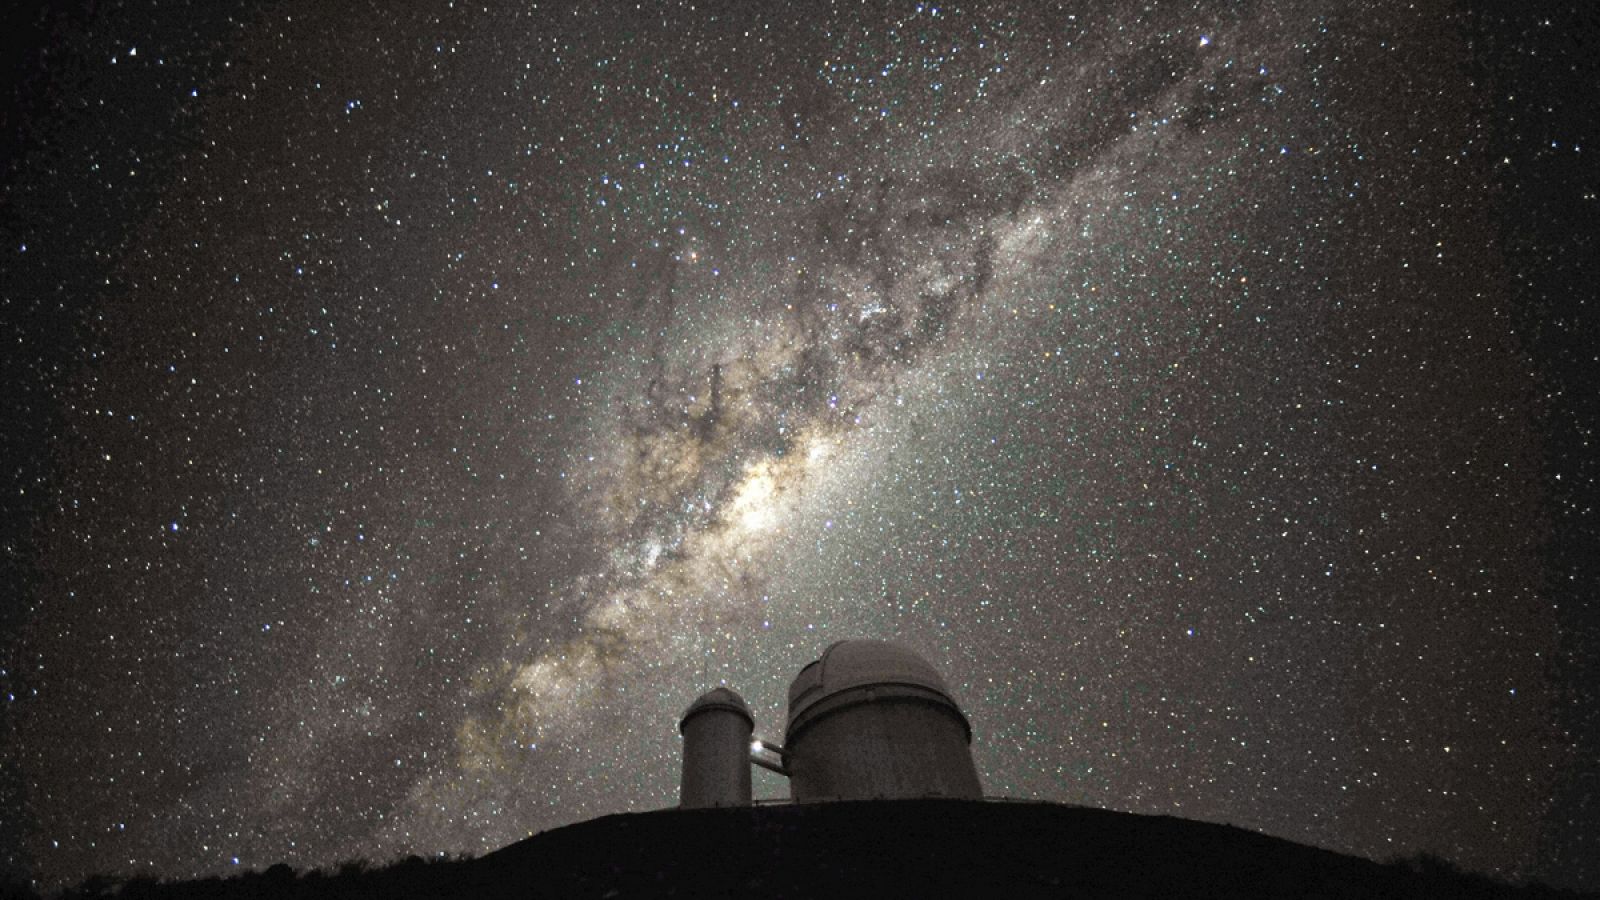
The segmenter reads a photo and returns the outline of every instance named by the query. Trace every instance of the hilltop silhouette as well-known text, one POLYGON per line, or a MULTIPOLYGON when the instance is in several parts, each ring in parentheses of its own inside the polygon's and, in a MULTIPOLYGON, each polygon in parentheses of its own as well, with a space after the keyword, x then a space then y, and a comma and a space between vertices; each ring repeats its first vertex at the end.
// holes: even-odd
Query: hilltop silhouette
POLYGON ((479 858, 427 861, 414 857, 381 869, 354 862, 334 871, 297 874, 284 864, 234 877, 167 883, 140 878, 119 885, 99 878, 62 894, 67 898, 356 898, 701 897, 742 895, 769 898, 836 896, 1269 898, 1293 897, 1595 898, 1539 885, 1515 886, 1470 873, 1428 855, 1387 864, 1344 855, 1224 825, 1048 804, 925 799, 662 811, 610 816, 542 833, 479 858))

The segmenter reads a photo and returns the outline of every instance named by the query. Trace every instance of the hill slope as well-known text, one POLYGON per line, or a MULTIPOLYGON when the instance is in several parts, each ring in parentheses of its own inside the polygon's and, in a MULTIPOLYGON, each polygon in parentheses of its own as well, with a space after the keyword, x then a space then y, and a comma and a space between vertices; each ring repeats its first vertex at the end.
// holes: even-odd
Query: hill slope
POLYGON ((943 800, 913 800, 709 810, 673 810, 610 816, 542 833, 477 859, 427 863, 415 858, 380 871, 348 867, 337 874, 296 876, 285 867, 231 879, 168 884, 134 882, 122 887, 123 897, 703 897, 740 895, 767 898, 842 896, 1263 898, 1268 897, 1576 897, 1541 887, 1511 887, 1425 859, 1415 864, 1381 864, 1221 825, 1055 805, 943 800))

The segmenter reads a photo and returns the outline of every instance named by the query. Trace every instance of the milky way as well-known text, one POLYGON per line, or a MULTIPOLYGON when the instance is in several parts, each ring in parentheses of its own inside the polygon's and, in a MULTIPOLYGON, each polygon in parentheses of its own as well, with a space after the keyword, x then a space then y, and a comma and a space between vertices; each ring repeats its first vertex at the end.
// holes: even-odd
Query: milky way
MULTIPOLYGON (((36 439, 14 473, 30 527, 17 544, 24 600, 4 656, 6 782, 24 814, 0 850, 48 884, 101 872, 193 873, 492 849, 530 833, 607 813, 671 806, 677 789, 677 716, 701 690, 727 683, 750 700, 760 734, 780 739, 787 680, 833 640, 861 636, 902 640, 938 665, 970 716, 985 793, 1220 821, 1379 859, 1427 851, 1482 871, 1574 879, 1593 877, 1572 798, 1592 790, 1593 750, 1570 717, 1595 699, 1576 677, 1556 557, 1571 511, 1552 473, 1551 411, 1566 409, 1525 328, 1526 278, 1497 211, 1517 166, 1581 150, 1557 146, 1499 160, 1483 22, 1459 10, 1305 4, 1007 6, 470 8, 438 2, 415 14, 313 5, 45 14, 7 191, 7 307, 19 313, 20 417, 36 439)), ((757 773, 758 797, 787 793, 777 776, 757 773)))

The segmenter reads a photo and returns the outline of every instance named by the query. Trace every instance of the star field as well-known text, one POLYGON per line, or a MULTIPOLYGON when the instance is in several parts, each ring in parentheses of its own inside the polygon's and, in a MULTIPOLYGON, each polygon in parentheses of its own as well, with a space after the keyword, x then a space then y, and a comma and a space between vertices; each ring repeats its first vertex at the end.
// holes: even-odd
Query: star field
MULTIPOLYGON (((750 701, 760 735, 779 740, 787 682, 835 639, 882 636, 912 645, 940 669, 970 716, 985 793, 1220 821, 1376 859, 1429 851, 1471 869, 1596 886, 1593 569, 1593 393, 1582 386, 1593 297, 1566 295, 1594 241, 1549 223, 1596 209, 1585 123, 1563 118, 1563 23, 1380 4, 873 4, 423 5, 403 17, 381 6, 152 3, 31 18, 39 52, 19 65, 5 197, 9 492, 7 558, 18 585, 0 651, 7 864, 54 885, 97 873, 170 875, 494 849, 539 829, 677 802, 678 714, 704 689, 727 683, 750 701), (1555 85, 1542 100, 1515 99, 1534 68, 1555 85)), ((778 777, 758 771, 757 797, 787 794, 778 777)))

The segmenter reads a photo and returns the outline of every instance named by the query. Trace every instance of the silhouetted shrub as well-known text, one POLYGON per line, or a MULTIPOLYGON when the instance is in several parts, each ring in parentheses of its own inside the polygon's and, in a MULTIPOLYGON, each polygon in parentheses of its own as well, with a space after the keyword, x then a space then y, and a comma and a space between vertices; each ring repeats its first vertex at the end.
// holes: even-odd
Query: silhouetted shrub
POLYGON ((117 894, 118 900, 145 900, 162 896, 162 887, 156 878, 149 876, 137 876, 128 880, 122 884, 117 894))

